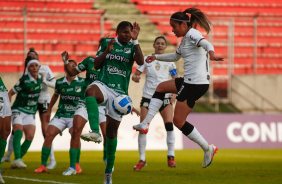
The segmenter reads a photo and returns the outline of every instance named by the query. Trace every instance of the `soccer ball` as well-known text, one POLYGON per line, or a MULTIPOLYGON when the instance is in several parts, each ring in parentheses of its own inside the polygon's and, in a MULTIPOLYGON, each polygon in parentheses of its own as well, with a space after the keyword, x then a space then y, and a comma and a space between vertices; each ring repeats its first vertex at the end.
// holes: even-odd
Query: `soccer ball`
POLYGON ((130 113, 133 107, 133 103, 131 98, 129 96, 125 95, 120 95, 118 96, 113 100, 112 105, 115 112, 120 115, 126 115, 130 113))

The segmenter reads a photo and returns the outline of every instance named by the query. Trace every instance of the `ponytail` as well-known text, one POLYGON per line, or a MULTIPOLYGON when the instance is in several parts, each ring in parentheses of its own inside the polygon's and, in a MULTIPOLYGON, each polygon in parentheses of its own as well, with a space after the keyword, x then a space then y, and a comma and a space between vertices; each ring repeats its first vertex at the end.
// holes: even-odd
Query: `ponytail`
POLYGON ((172 15, 170 19, 182 23, 183 21, 186 22, 188 27, 191 27, 196 29, 198 25, 201 27, 208 33, 211 31, 211 25, 212 25, 210 21, 207 17, 204 12, 203 12, 199 9, 195 7, 191 7, 182 12, 177 12, 172 15), (186 14, 190 14, 191 15, 190 17, 186 14))
POLYGON ((25 60, 24 70, 22 76, 20 80, 20 85, 19 83, 20 86, 23 85, 24 81, 24 77, 26 73, 26 70, 28 62, 33 59, 31 56, 27 56, 25 60))

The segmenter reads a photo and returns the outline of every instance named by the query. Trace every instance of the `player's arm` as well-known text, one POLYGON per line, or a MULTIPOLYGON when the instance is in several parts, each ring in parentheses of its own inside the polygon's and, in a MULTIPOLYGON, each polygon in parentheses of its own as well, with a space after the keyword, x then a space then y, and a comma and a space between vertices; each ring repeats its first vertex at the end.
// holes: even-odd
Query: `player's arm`
POLYGON ((208 41, 206 39, 202 39, 198 42, 198 46, 200 46, 209 53, 210 59, 210 60, 215 61, 223 61, 224 59, 220 57, 216 57, 215 54, 213 45, 208 41))
POLYGON ((77 69, 72 67, 72 66, 68 64, 69 56, 67 51, 65 51, 60 55, 62 56, 62 60, 63 60, 65 65, 64 66, 66 70, 70 76, 74 76, 80 73, 77 69))
POLYGON ((15 93, 12 88, 8 93, 9 100, 11 103, 11 99, 12 97, 15 93))
POLYGON ((56 79, 54 78, 48 81, 45 76, 44 78, 43 76, 43 78, 42 82, 48 86, 49 87, 55 88, 56 79))
POLYGON ((133 28, 131 32, 130 28, 129 31, 131 35, 132 40, 133 40, 135 52, 134 59, 138 65, 143 65, 144 63, 144 57, 140 46, 137 39, 140 31, 140 28, 138 23, 134 22, 133 24, 133 28))
POLYGON ((109 42, 107 47, 103 53, 97 57, 96 58, 94 64, 94 68, 97 70, 101 68, 102 68, 104 61, 108 53, 112 50, 113 50, 113 45, 115 41, 114 39, 111 39, 109 42))

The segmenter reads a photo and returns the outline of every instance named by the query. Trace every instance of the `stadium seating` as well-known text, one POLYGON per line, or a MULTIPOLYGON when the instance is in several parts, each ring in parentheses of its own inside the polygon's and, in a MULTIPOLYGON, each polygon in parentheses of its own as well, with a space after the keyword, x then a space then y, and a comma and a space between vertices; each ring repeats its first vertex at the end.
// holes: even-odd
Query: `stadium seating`
POLYGON ((34 47, 38 54, 41 64, 48 64, 54 72, 58 71, 62 72, 63 70, 60 54, 66 49, 69 53, 71 58, 79 62, 87 56, 95 56, 98 48, 98 42, 102 34, 106 36, 113 34, 112 27, 114 22, 110 20, 105 20, 101 23, 101 17, 105 11, 97 9, 92 9, 94 0, 10 0, 8 1, 0 0, 0 72, 15 72, 22 71, 24 56, 24 21, 26 20, 27 34, 26 42, 27 48, 34 47), (26 6, 27 14, 25 19, 22 12, 26 6))
POLYGON ((228 72, 228 63, 233 61, 232 69, 232 73, 237 74, 250 74, 254 73, 261 74, 265 74, 282 73, 282 51, 281 46, 282 40, 282 36, 281 32, 282 28, 282 4, 280 0, 275 0, 268 2, 261 0, 251 0, 247 1, 241 0, 204 0, 200 1, 182 0, 158 0, 154 1, 146 0, 131 0, 142 13, 146 14, 153 24, 155 24, 162 34, 166 35, 171 44, 177 45, 179 42, 172 32, 172 29, 169 24, 169 17, 175 12, 184 10, 189 7, 196 6, 207 14, 213 24, 211 36, 207 35, 203 30, 199 29, 207 39, 212 39, 217 55, 225 58, 225 62, 212 62, 214 78, 220 76, 226 79, 228 72), (256 53, 254 53, 254 17, 257 17, 257 46, 256 53), (228 42, 232 44, 233 58, 228 58, 229 54, 228 42), (256 64, 256 71, 254 71, 254 58, 255 54, 257 55, 256 64), (230 32, 233 32, 233 37, 229 38, 230 32), (233 29, 230 28, 233 22, 233 29))

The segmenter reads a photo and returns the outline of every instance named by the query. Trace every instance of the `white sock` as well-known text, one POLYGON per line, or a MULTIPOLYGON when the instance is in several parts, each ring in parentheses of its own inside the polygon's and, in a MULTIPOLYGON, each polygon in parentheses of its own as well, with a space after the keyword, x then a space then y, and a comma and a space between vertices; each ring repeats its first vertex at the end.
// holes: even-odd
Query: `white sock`
POLYGON ((140 160, 145 161, 146 141, 146 134, 139 133, 138 138, 138 146, 140 158, 140 160))
POLYGON ((55 161, 54 151, 53 147, 53 143, 51 146, 50 159, 50 161, 55 161))
POLYGON ((11 134, 8 142, 8 147, 6 155, 10 157, 11 157, 11 156, 13 152, 13 141, 14 135, 11 134))
POLYGON ((188 137, 188 138, 198 144, 204 151, 208 151, 209 147, 209 146, 207 142, 198 131, 195 126, 193 130, 187 137, 188 137))
POLYGON ((157 98, 152 98, 149 105, 149 110, 145 118, 142 123, 144 122, 145 123, 150 123, 161 107, 163 103, 163 101, 157 98))
POLYGON ((175 156, 174 148, 175 142, 175 136, 174 131, 167 131, 167 144, 168 150, 167 155, 170 156, 175 156))

